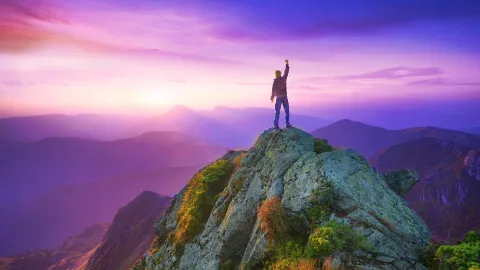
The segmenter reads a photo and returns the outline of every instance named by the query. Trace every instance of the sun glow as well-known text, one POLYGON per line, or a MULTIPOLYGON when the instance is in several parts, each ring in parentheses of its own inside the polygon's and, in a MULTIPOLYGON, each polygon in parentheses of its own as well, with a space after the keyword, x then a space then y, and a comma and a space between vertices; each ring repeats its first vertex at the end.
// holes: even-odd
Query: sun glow
POLYGON ((143 101, 149 104, 154 105, 171 106, 175 104, 179 101, 179 97, 176 93, 175 89, 161 85, 153 86, 143 88, 142 91, 143 101))

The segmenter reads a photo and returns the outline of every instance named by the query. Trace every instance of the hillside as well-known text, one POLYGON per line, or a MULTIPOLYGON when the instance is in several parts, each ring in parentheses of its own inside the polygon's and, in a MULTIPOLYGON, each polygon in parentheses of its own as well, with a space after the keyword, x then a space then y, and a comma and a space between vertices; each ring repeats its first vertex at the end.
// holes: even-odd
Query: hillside
MULTIPOLYGON (((282 131, 270 130, 263 132, 249 152, 231 152, 198 172, 174 200, 164 216, 155 224, 156 240, 148 252, 137 263, 133 269, 234 269, 241 267, 248 269, 258 269, 270 267, 301 269, 311 269, 351 267, 366 269, 425 269, 418 256, 418 250, 424 250, 430 241, 430 232, 418 215, 408 207, 403 199, 389 188, 384 177, 376 172, 361 155, 352 150, 336 150, 332 152, 322 141, 314 140, 310 134, 295 128, 282 131)), ((410 172, 406 172, 404 178, 411 182, 410 172)))
POLYGON ((78 138, 49 138, 31 143, 11 143, 3 146, 0 155, 0 168, 3 180, 0 184, 0 190, 5 193, 0 199, 1 203, 5 198, 11 202, 15 200, 28 199, 60 185, 84 183, 135 173, 157 169, 161 167, 184 166, 194 166, 203 165, 211 161, 217 156, 225 152, 225 148, 209 145, 202 141, 180 133, 172 132, 153 132, 131 138, 113 141, 101 141, 78 138), (36 188, 24 188, 32 185, 36 188))
MULTIPOLYGON (((49 115, 39 115, 18 117, 0 118, 0 140, 23 142, 31 142, 51 137, 77 137, 89 139, 108 140, 112 140, 129 137, 125 132, 131 127, 139 123, 144 120, 142 117, 121 115, 93 114, 67 115, 55 114, 49 115)), ((146 130, 143 133, 150 131, 146 130)))
POLYGON ((28 247, 55 247, 64 239, 69 236, 75 234, 91 224, 99 222, 112 221, 119 208, 130 202, 145 189, 172 196, 176 193, 187 183, 189 179, 201 166, 195 167, 183 167, 161 168, 156 170, 113 178, 86 184, 69 185, 54 189, 26 204, 21 207, 11 207, 12 211, 2 223, 2 230, 0 234, 4 244, 2 247, 11 254, 12 251, 23 251, 28 247))
POLYGON ((100 246, 97 248, 88 261, 85 269, 99 269, 106 270, 127 269, 135 263, 136 259, 148 250, 155 237, 152 228, 157 219, 165 213, 171 198, 161 196, 152 192, 144 191, 131 202, 127 205, 121 208, 115 216, 100 246))
POLYGON ((156 220, 165 213, 171 199, 149 191, 144 191, 127 204, 119 209, 110 224, 102 223, 87 227, 79 234, 66 238, 58 247, 51 249, 36 249, 23 254, 8 257, 0 258, 0 269, 17 270, 61 270, 68 269, 72 270, 95 269, 125 269, 134 264, 136 259, 147 251, 154 239, 153 226, 156 220))
POLYGON ((52 270, 71 269, 81 264, 85 257, 99 245, 107 230, 109 224, 96 224, 86 228, 79 234, 68 238, 60 245, 56 248, 52 249, 40 249, 29 251, 27 253, 4 258, 0 258, 0 269, 13 270, 43 270, 48 269, 52 270))
POLYGON ((454 243, 462 238, 466 232, 480 227, 480 214, 478 206, 480 205, 480 176, 478 167, 479 159, 472 148, 451 141, 431 138, 422 138, 396 145, 386 149, 371 160, 372 164, 382 172, 406 168, 411 168, 419 174, 420 181, 404 197, 412 208, 419 214, 426 223, 437 241, 454 243))
POLYGON ((349 120, 341 120, 325 127, 317 129, 311 132, 314 137, 327 139, 333 145, 341 147, 351 148, 357 151, 366 157, 371 158, 384 148, 404 142, 425 137, 442 139, 454 141, 470 147, 474 149, 480 149, 480 137, 475 135, 459 131, 432 127, 422 127, 398 130, 390 130, 378 127, 367 125, 362 123, 349 120))

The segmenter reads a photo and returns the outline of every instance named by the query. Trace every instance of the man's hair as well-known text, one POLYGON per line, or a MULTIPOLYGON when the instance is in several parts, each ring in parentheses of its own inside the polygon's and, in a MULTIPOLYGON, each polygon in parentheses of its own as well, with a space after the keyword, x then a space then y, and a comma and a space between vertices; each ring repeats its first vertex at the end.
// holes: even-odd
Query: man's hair
POLYGON ((281 77, 281 71, 280 70, 276 70, 275 73, 275 77, 277 78, 281 77))

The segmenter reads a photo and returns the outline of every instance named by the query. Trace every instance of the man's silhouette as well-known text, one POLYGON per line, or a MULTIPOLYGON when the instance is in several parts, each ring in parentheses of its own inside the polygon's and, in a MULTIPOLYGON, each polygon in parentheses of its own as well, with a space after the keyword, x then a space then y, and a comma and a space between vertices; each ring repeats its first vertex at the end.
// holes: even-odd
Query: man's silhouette
POLYGON ((285 119, 286 127, 290 127, 292 126, 289 121, 289 106, 287 94, 287 86, 286 82, 289 72, 289 65, 288 60, 285 60, 286 65, 284 74, 282 77, 280 69, 275 71, 275 78, 273 82, 272 89, 271 100, 273 103, 274 97, 276 97, 275 110, 274 129, 279 129, 278 123, 281 106, 283 105, 285 113, 285 119))

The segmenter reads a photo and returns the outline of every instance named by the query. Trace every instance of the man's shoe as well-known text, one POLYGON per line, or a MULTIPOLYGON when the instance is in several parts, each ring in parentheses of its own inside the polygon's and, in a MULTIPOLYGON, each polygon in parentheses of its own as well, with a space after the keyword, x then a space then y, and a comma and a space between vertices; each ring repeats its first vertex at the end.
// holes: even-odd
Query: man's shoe
POLYGON ((274 126, 273 128, 274 130, 278 130, 281 129, 277 126, 274 126))
POLYGON ((293 126, 289 123, 287 124, 286 125, 287 128, 289 128, 293 126))

